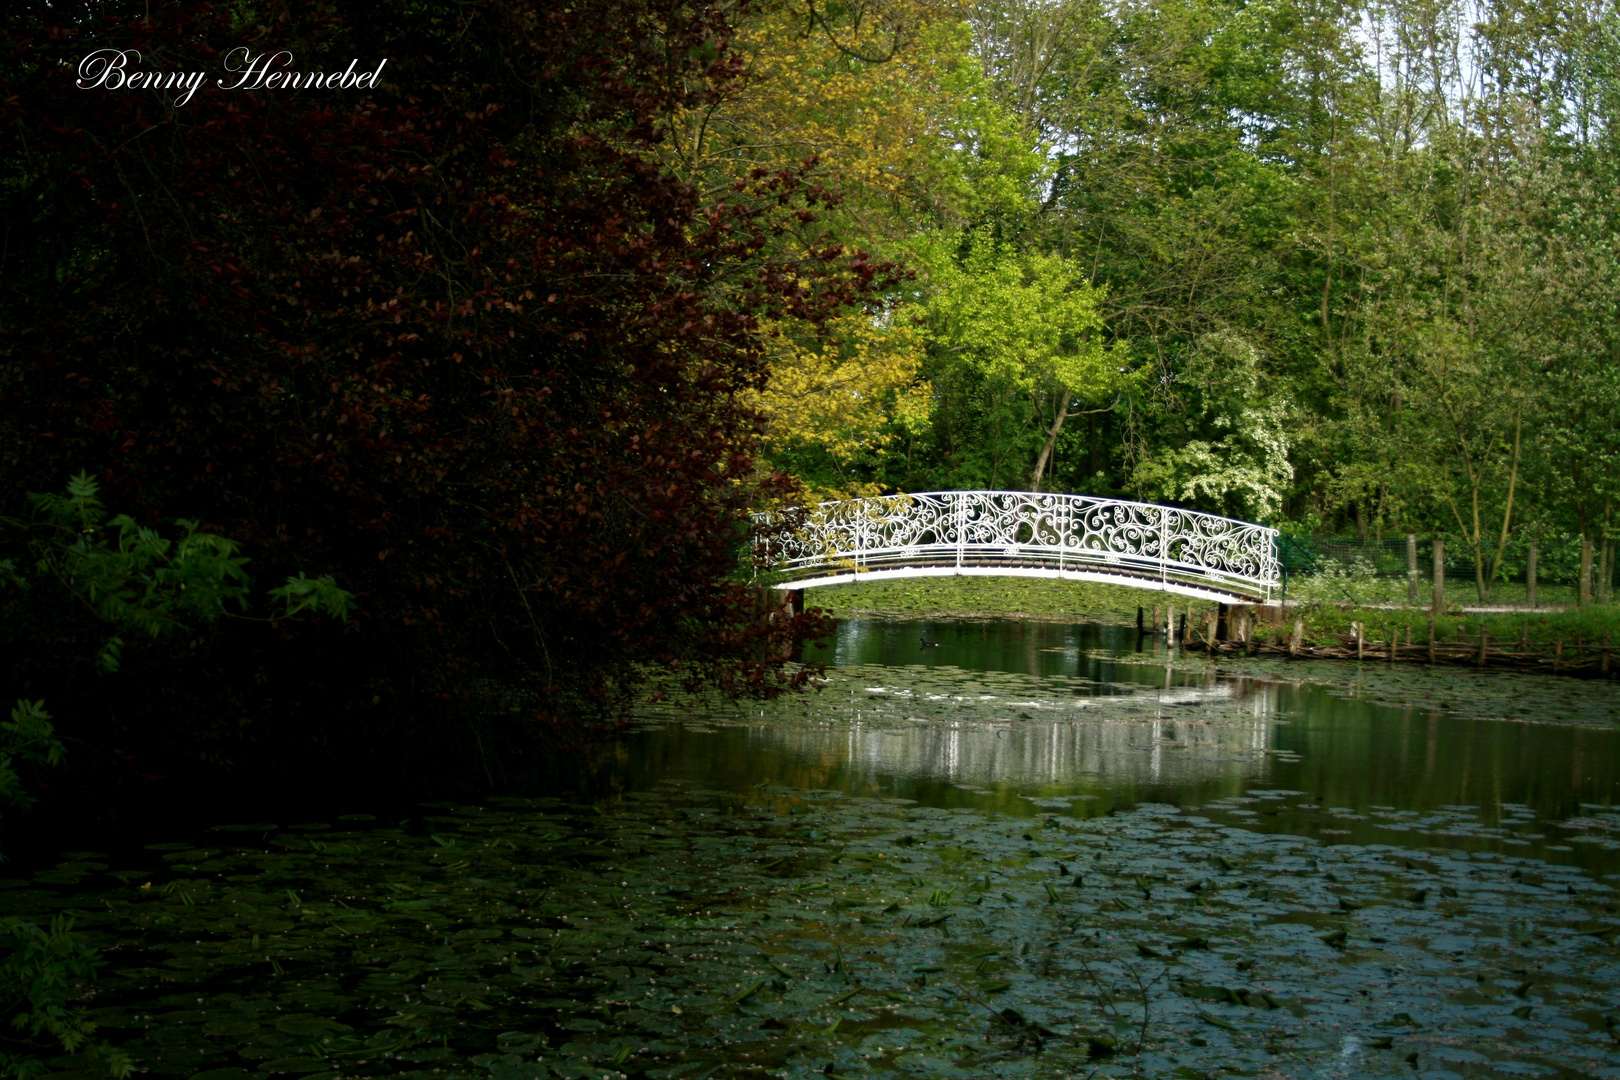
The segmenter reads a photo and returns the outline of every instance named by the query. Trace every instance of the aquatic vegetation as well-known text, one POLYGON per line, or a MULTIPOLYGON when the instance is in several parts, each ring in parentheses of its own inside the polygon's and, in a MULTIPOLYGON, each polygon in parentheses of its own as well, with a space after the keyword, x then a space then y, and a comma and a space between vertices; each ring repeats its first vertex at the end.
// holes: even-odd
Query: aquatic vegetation
MULTIPOLYGON (((1222 656, 1214 666, 1224 677, 1251 676, 1334 688, 1335 692, 1391 707, 1430 710, 1471 719, 1612 728, 1620 725, 1620 697, 1612 683, 1512 672, 1483 671, 1455 666, 1360 664, 1321 660, 1287 660, 1222 656)), ((1188 656, 1179 663, 1193 665, 1198 662, 1188 656)))
MULTIPOLYGON (((54 867, 0 882, 0 918, 71 917, 106 960, 89 1015, 148 1075, 199 1080, 404 1076, 419 1080, 785 1077, 1361 1077, 1612 1076, 1620 1038, 1620 813, 1615 807, 1614 702, 1587 701, 1589 726, 1485 723, 1441 703, 1476 690, 1409 674, 1319 685, 1281 677, 1262 662, 1153 664, 1151 656, 1091 649, 1050 627, 1007 631, 1033 671, 981 671, 883 653, 827 671, 822 692, 763 703, 680 698, 647 704, 603 775, 560 775, 551 797, 423 806, 404 819, 231 824, 127 854, 68 851, 54 867), (1577 759, 1583 775, 1547 790, 1535 777, 1577 759), (1379 705, 1380 695, 1424 701, 1424 708, 1379 705)), ((92 1080, 96 1063, 73 1054, 51 1060, 50 1080, 92 1080)), ((938 657, 963 660, 973 634, 946 631, 938 657)), ((1500 680, 1540 703, 1543 679, 1500 680)), ((915 625, 901 625, 892 639, 919 649, 915 625)))
MULTIPOLYGON (((86 1058, 103 1062, 102 1074, 123 1078, 131 1069, 126 1057, 93 1038, 97 1024, 76 1004, 74 987, 90 978, 99 962, 94 951, 74 933, 73 916, 58 914, 35 922, 0 909, 0 1023, 0 1077, 29 1077, 42 1068, 35 1054, 84 1051, 86 1058)), ((57 766, 66 754, 43 703, 22 699, 10 710, 10 719, 0 723, 0 809, 10 812, 26 811, 35 801, 15 766, 57 766)))
MULTIPOLYGON (((257 824, 154 847, 151 865, 117 874, 91 852, 32 879, 1 882, 6 911, 73 913, 110 961, 93 1014, 150 1075, 222 1080, 287 1075, 523 1078, 674 1077, 739 1074, 970 1077, 1100 1075, 1308 1075, 1332 1065, 1360 1076, 1404 1075, 1410 1058, 1469 1076, 1497 1063, 1549 1075, 1597 1075, 1617 1051, 1612 1019, 1620 1010, 1620 926, 1613 883, 1537 860, 1274 836, 1214 819, 1223 810, 1311 801, 1300 791, 1257 791, 1203 812, 1150 802, 1113 814, 1020 816, 772 786, 736 792, 665 783, 604 804, 503 798, 485 806, 433 806, 406 822, 351 821, 289 829, 257 824)), ((52 1062, 56 1080, 89 1080, 89 1066, 67 1057, 52 1062)), ((1620 813, 1592 806, 1596 827, 1620 831, 1620 813)))

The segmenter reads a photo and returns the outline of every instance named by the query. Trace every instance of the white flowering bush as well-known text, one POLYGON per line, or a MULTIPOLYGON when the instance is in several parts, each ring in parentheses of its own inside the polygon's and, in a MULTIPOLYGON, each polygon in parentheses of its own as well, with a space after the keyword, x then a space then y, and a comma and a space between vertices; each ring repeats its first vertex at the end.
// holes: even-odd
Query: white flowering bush
POLYGON ((1364 556, 1358 555, 1347 561, 1325 557, 1317 561, 1314 571, 1309 573, 1290 573, 1287 586, 1288 600, 1334 604, 1352 603, 1362 605, 1406 602, 1408 598, 1406 579, 1379 575, 1372 561, 1364 556))

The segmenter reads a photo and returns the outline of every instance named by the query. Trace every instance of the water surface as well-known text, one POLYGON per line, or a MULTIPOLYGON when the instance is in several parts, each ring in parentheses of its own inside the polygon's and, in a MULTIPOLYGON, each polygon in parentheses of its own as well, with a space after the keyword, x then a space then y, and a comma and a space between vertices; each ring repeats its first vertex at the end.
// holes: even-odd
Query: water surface
MULTIPOLYGON (((1126 629, 1048 624, 845 621, 828 646, 824 689, 766 704, 679 700, 647 705, 621 740, 563 762, 541 788, 476 805, 430 804, 401 817, 367 813, 299 824, 233 823, 154 841, 134 857, 79 850, 33 876, 0 881, 0 914, 71 914, 109 960, 93 1012, 148 1075, 199 1080, 396 1076, 424 1080, 922 1077, 1620 1077, 1620 822, 1613 687, 1534 678, 1170 658, 1126 629)), ((94 1064, 79 1055, 50 1061, 50 1080, 90 1080, 94 1064)))
POLYGON ((679 726, 641 728, 615 763, 611 783, 633 787, 669 777, 742 791, 761 781, 912 798, 935 806, 973 806, 1033 815, 1061 805, 1082 816, 1145 802, 1200 807, 1246 819, 1252 827, 1339 842, 1406 844, 1529 854, 1606 873, 1620 870, 1620 837, 1589 824, 1591 806, 1613 806, 1620 791, 1620 691, 1613 684, 1436 667, 1417 670, 1379 665, 1230 661, 1211 663, 1199 653, 1170 656, 1158 642, 1123 626, 1011 621, 843 620, 825 649, 808 651, 805 662, 830 664, 822 691, 764 706, 678 703, 648 716, 681 720, 679 726), (1304 800, 1253 809, 1242 804, 1252 789, 1300 790, 1304 800))

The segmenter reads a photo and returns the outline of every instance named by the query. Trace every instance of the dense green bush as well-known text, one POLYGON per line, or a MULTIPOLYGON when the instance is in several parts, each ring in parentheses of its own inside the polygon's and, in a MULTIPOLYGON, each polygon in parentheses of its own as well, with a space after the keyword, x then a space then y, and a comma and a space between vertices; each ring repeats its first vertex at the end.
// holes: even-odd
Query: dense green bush
MULTIPOLYGON (((237 544, 184 518, 173 522, 174 540, 124 514, 108 517, 94 480, 82 472, 71 479, 64 494, 30 493, 31 520, 7 519, 7 547, 16 554, 0 561, 0 617, 28 625, 65 621, 85 624, 83 639, 94 645, 94 666, 106 676, 118 671, 126 635, 146 639, 195 634, 220 618, 244 618, 252 586, 237 544)), ((93 1039, 96 1024, 74 1003, 99 964, 96 952, 73 933, 73 917, 63 914, 46 927, 14 917, 0 918, 0 1078, 27 1078, 41 1071, 40 1053, 87 1053, 104 1063, 116 1078, 131 1070, 127 1057, 93 1039)), ((66 754, 43 702, 22 699, 0 726, 0 808, 9 816, 34 804, 26 771, 60 766, 66 754)), ((300 573, 269 592, 271 619, 290 620, 309 612, 346 620, 354 600, 328 577, 312 579, 300 573)))

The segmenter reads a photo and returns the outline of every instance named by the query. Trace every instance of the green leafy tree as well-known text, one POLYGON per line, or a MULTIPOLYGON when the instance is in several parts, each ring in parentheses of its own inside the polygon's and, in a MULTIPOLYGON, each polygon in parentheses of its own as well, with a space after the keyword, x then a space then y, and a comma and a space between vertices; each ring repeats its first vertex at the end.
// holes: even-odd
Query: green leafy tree
MULTIPOLYGON (((1104 406, 1140 380, 1128 365, 1128 350, 1106 341, 1100 307, 1105 291, 1090 284, 1077 261, 1059 255, 1019 250, 983 228, 968 234, 930 238, 916 245, 918 259, 926 268, 926 294, 920 317, 928 337, 935 386, 977 388, 977 401, 941 401, 942 410, 982 407, 986 456, 979 464, 983 482, 991 487, 1021 483, 1027 475, 1030 490, 1040 490, 1065 423, 1078 406, 1104 406)), ((960 416, 944 422, 962 424, 960 416)))
POLYGON ((1143 497, 1260 521, 1277 517, 1293 476, 1288 431, 1293 419, 1287 397, 1268 384, 1255 346, 1232 332, 1204 334, 1187 350, 1152 400, 1145 422, 1152 424, 1155 449, 1137 464, 1132 477, 1143 497))

